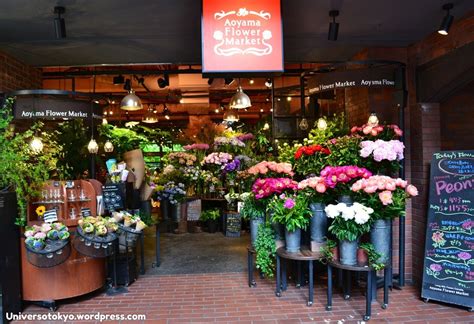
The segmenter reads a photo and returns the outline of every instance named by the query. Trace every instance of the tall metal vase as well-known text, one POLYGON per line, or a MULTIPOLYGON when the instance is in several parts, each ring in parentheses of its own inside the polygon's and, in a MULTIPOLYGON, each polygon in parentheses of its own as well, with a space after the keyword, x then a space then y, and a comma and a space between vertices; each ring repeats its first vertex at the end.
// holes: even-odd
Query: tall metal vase
POLYGON ((301 244, 301 229, 298 228, 293 231, 289 231, 285 229, 285 233, 286 251, 292 253, 294 253, 299 252, 301 244))
POLYGON ((358 240, 351 241, 345 240, 340 240, 339 243, 339 251, 340 263, 344 265, 350 265, 352 266, 357 264, 357 258, 358 240))
POLYGON ((175 204, 170 204, 171 216, 171 220, 174 222, 178 222, 180 221, 181 211, 181 203, 177 203, 175 204))
POLYGON ((353 205, 353 201, 351 196, 349 195, 340 195, 338 198, 338 202, 340 203, 344 203, 348 206, 352 206, 353 205))
POLYGON ((312 216, 310 220, 311 241, 314 241, 318 243, 322 243, 325 242, 327 234, 327 217, 325 211, 325 204, 321 203, 311 203, 309 207, 312 212, 312 216))
POLYGON ((371 228, 370 235, 370 240, 374 247, 376 252, 382 256, 376 262, 383 263, 388 263, 390 259, 391 245, 391 220, 381 220, 376 220, 371 228))
POLYGON ((260 217, 256 218, 252 218, 250 221, 250 228, 251 240, 251 244, 254 248, 255 247, 255 243, 258 235, 258 230, 260 225, 264 223, 264 217, 260 217))
POLYGON ((163 220, 168 220, 170 217, 170 204, 168 200, 166 199, 164 199, 160 201, 160 205, 161 215, 163 220))

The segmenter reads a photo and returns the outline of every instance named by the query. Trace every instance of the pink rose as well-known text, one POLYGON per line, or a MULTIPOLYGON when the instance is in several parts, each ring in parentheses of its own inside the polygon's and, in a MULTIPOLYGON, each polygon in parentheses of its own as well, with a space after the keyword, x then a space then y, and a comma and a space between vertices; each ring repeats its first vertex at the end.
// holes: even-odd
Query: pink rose
POLYGON ((404 180, 400 178, 398 178, 394 181, 396 181, 396 185, 399 187, 404 188, 407 186, 407 181, 404 180))
POLYGON ((391 182, 387 182, 386 187, 387 190, 392 191, 396 190, 396 183, 393 181, 389 181, 391 182))
POLYGON ((386 185, 384 180, 383 179, 379 179, 377 182, 377 186, 378 190, 385 190, 385 185, 386 185))
POLYGON ((324 193, 326 190, 326 185, 322 183, 318 183, 316 186, 316 191, 319 193, 324 193))
POLYGON ((370 193, 375 193, 377 191, 377 187, 375 186, 369 186, 365 187, 364 191, 367 193, 372 194, 370 193))
POLYGON ((385 204, 385 206, 393 203, 392 196, 392 192, 387 190, 379 193, 379 198, 381 201, 384 206, 385 204))
POLYGON ((373 136, 377 136, 378 134, 377 130, 376 129, 372 129, 371 131, 371 135, 373 136))
POLYGON ((372 129, 373 128, 369 126, 365 126, 362 131, 365 135, 369 135, 367 134, 371 133, 372 129))
POLYGON ((352 191, 356 192, 361 190, 362 188, 362 182, 360 181, 355 182, 352 186, 352 191))
POLYGON ((417 196, 419 194, 417 189, 416 187, 412 185, 408 185, 406 188, 406 192, 411 196, 414 197, 412 196, 417 196))

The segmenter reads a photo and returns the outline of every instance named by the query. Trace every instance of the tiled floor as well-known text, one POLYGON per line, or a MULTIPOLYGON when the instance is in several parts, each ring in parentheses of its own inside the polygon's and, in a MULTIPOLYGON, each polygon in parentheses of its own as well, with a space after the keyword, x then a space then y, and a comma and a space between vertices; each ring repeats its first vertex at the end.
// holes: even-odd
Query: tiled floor
MULTIPOLYGON (((148 323, 214 323, 360 323, 365 309, 365 297, 355 290, 351 300, 345 301, 340 294, 335 294, 333 301, 333 312, 325 312, 326 291, 319 281, 315 285, 315 302, 312 307, 306 306, 307 286, 297 290, 292 284, 280 299, 274 296, 274 280, 265 280, 257 278, 257 288, 248 288, 246 273, 221 273, 214 274, 143 276, 130 286, 128 293, 111 297, 101 293, 60 305, 59 313, 94 313, 98 312, 124 314, 146 314, 148 323)), ((384 310, 374 303, 371 323, 474 323, 474 313, 469 313, 465 309, 436 303, 423 303, 419 297, 419 291, 413 287, 405 287, 402 291, 392 290, 388 309, 384 310)), ((47 310, 34 306, 29 306, 24 312, 47 312, 47 310)))

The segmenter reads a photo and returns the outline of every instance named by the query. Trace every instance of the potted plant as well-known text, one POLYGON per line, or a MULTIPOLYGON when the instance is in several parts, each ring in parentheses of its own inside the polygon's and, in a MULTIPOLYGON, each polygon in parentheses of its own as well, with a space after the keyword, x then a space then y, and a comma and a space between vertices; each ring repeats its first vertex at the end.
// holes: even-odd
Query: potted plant
POLYGON ((382 270, 387 265, 382 262, 378 262, 381 256, 380 254, 376 252, 374 245, 371 243, 363 243, 359 245, 358 254, 358 261, 359 265, 367 265, 373 268, 377 271, 382 270))
POLYGON ((386 238, 391 236, 391 221, 399 216, 403 217, 405 214, 405 209, 406 199, 413 197, 418 195, 418 190, 412 185, 408 185, 407 181, 398 178, 396 179, 386 176, 375 175, 365 179, 360 179, 352 185, 352 190, 355 194, 358 200, 367 206, 370 206, 374 211, 372 216, 371 241, 374 245, 375 249, 381 256, 378 261, 382 263, 388 262, 391 248, 390 241, 386 238))
POLYGON ((321 256, 320 260, 324 262, 333 261, 339 261, 339 255, 338 251, 337 244, 335 241, 328 239, 327 238, 326 243, 326 244, 320 247, 321 256))
POLYGON ((291 253, 299 252, 300 248, 301 234, 301 229, 305 229, 308 225, 311 213, 308 207, 308 202, 306 196, 300 192, 289 194, 284 193, 278 196, 273 197, 268 206, 268 210, 272 210, 272 220, 285 226, 285 232, 286 250, 291 253))
POLYGON ((243 206, 240 211, 241 215, 243 219, 250 219, 250 225, 251 243, 254 248, 255 244, 258 234, 258 230, 261 224, 265 223, 265 206, 260 201, 256 199, 254 194, 252 193, 245 198, 243 202, 243 206))
POLYGON ((201 213, 200 220, 203 222, 207 222, 208 230, 209 233, 213 233, 217 232, 218 220, 221 215, 220 214, 220 210, 218 209, 208 209, 210 210, 205 210, 201 213))
POLYGON ((258 231, 257 237, 255 242, 256 260, 256 268, 259 269, 262 274, 268 277, 273 277, 275 266, 276 247, 275 240, 275 234, 272 227, 266 223, 260 225, 258 231))
POLYGON ((360 236, 370 231, 370 216, 375 210, 356 202, 353 205, 349 206, 343 203, 340 203, 336 205, 330 204, 325 209, 328 218, 334 219, 332 223, 329 227, 329 231, 336 236, 339 241, 339 249, 340 263, 347 265, 357 265, 357 249, 360 236))

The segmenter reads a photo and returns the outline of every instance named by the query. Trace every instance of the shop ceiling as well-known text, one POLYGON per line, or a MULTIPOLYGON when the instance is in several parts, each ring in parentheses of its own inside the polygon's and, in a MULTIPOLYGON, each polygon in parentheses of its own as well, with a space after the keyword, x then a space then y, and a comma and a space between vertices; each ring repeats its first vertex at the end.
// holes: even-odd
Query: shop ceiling
MULTIPOLYGON (((200 24, 201 0, 154 0, 98 0, 0 0, 0 48, 21 60, 34 66, 70 66, 104 64, 158 63, 199 63, 201 59, 201 45, 200 24), (67 39, 56 39, 53 24, 53 8, 58 5, 66 7, 65 17, 67 33, 67 39)), ((445 13, 441 8, 445 0, 326 0, 282 0, 285 62, 316 62, 348 60, 361 49, 370 46, 407 46, 425 37, 437 29, 445 13), (336 42, 327 40, 330 9, 340 10, 337 20, 340 24, 339 37, 336 42)), ((474 8, 474 0, 453 0, 454 6, 452 13, 458 20, 474 8)))

